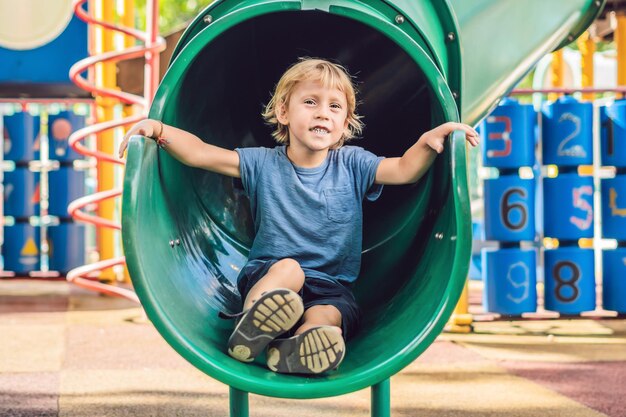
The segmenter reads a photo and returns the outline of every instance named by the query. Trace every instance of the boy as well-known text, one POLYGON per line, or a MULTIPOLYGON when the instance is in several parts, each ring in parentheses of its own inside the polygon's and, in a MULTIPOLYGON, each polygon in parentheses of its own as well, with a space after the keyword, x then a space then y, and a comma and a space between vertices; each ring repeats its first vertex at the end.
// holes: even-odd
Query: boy
POLYGON ((263 115, 268 123, 276 127, 273 136, 280 145, 274 148, 239 148, 233 151, 206 144, 192 134, 155 120, 142 120, 128 131, 120 147, 121 158, 131 136, 137 134, 153 138, 173 156, 183 163, 241 179, 250 201, 256 233, 247 263, 238 277, 238 288, 244 301, 243 310, 228 343, 228 354, 241 361, 250 362, 267 347, 267 366, 275 372, 314 374, 337 368, 345 356, 345 341, 358 329, 359 309, 350 288, 359 273, 362 241, 362 201, 378 199, 383 184, 406 184, 416 182, 428 169, 438 153, 442 153, 445 137, 456 129, 465 131, 467 140, 476 147, 479 135, 469 126, 458 123, 446 123, 424 134, 401 158, 381 158, 356 146, 343 146, 346 142, 361 132, 362 124, 356 112, 355 91, 350 77, 343 67, 321 59, 302 59, 287 70, 279 81, 263 115), (277 338, 291 329, 293 336, 277 338))

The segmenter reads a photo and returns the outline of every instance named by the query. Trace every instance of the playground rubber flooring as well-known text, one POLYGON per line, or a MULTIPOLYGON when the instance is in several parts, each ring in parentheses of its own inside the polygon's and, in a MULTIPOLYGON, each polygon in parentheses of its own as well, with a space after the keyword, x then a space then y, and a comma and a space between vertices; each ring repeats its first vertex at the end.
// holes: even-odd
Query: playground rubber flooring
MULTIPOLYGON (((228 416, 228 388, 197 370, 181 358, 159 335, 138 306, 128 301, 101 296, 70 286, 64 282, 0 280, 0 416, 86 416, 228 416)), ((567 320, 496 321, 477 323, 472 334, 442 334, 424 354, 392 379, 392 416, 536 417, 626 417, 626 319, 577 319, 567 320)), ((256 417, 369 416, 369 393, 368 389, 339 397, 311 400, 287 400, 250 395, 250 415, 256 417)))

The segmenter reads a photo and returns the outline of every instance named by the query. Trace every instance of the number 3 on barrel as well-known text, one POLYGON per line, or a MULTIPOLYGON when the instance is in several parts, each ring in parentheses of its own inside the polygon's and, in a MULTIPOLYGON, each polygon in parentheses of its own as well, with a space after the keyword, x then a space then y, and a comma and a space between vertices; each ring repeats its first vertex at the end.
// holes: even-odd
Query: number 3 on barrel
POLYGON ((504 142, 504 148, 499 150, 488 150, 486 155, 490 158, 497 157, 506 157, 510 155, 512 150, 511 136, 512 128, 512 123, 510 117, 502 116, 489 116, 487 119, 487 123, 491 124, 500 123, 504 123, 504 131, 492 133, 488 133, 488 140, 500 140, 504 142))

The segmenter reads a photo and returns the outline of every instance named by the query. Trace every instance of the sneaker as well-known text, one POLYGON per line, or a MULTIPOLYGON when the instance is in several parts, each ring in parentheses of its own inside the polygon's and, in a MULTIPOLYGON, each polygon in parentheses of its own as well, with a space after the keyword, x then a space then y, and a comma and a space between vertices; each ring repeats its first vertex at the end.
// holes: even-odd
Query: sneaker
POLYGON ((246 311, 242 315, 228 341, 228 354, 241 362, 251 362, 273 340, 278 336, 288 331, 298 322, 304 311, 302 299, 297 293, 289 289, 279 288, 265 293, 246 311))
POLYGON ((345 356, 345 343, 341 334, 334 328, 327 326, 320 326, 308 330, 299 335, 289 338, 275 340, 268 345, 267 364, 272 371, 281 373, 318 374, 329 370, 336 369, 345 356))

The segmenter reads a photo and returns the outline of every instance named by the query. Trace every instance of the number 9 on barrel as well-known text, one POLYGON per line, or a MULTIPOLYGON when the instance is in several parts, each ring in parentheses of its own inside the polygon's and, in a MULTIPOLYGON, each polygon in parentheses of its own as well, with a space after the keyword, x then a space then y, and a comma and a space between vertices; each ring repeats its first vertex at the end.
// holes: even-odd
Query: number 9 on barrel
POLYGON ((484 284, 483 300, 486 311, 507 315, 521 315, 522 313, 535 312, 537 307, 536 278, 536 250, 525 250, 517 248, 497 249, 482 249, 482 276, 484 284))

